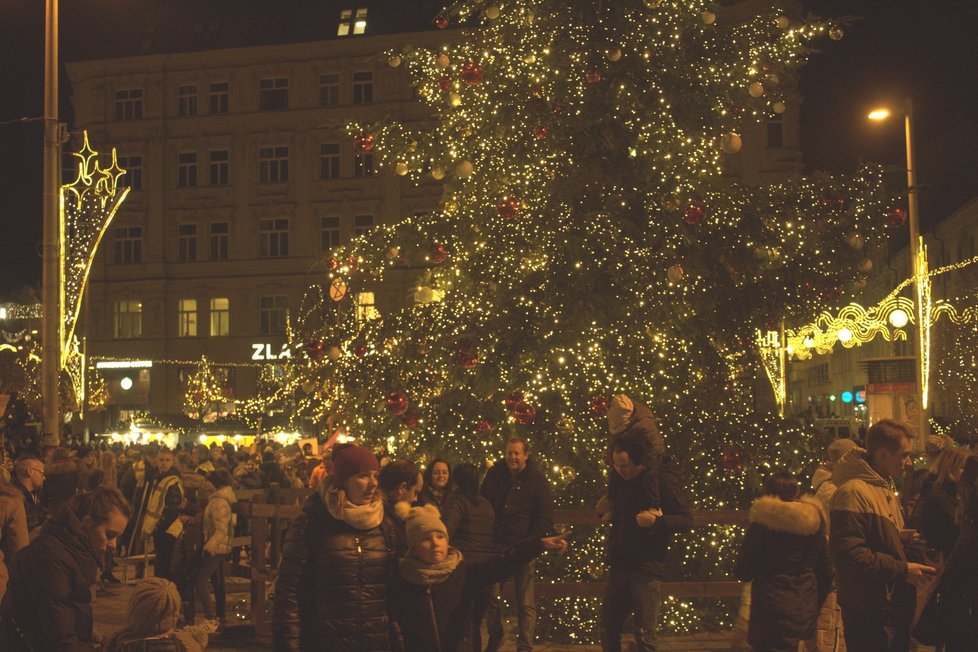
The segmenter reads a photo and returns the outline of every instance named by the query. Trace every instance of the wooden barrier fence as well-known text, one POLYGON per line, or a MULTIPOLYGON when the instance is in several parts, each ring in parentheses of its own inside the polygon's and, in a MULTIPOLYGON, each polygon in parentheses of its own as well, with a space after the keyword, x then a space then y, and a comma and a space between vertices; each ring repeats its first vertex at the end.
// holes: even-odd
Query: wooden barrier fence
MULTIPOLYGON (((246 575, 250 580, 251 606, 251 620, 257 634, 264 635, 270 633, 271 625, 268 619, 268 588, 275 579, 281 556, 281 542, 289 522, 300 513, 301 502, 312 492, 308 489, 237 490, 238 501, 234 512, 249 519, 250 535, 232 539, 233 546, 250 546, 250 574, 246 575)), ((735 598, 741 595, 742 584, 736 581, 682 581, 678 582, 662 582, 662 594, 681 598, 735 598)), ((603 595, 604 582, 537 582, 535 589, 536 595, 549 598, 564 597, 599 597, 603 595)), ((716 511, 697 511, 693 513, 694 526, 713 525, 747 525, 747 512, 731 510, 716 511)), ((574 509, 556 509, 554 515, 555 523, 585 526, 597 526, 601 521, 593 510, 584 508, 574 509)))

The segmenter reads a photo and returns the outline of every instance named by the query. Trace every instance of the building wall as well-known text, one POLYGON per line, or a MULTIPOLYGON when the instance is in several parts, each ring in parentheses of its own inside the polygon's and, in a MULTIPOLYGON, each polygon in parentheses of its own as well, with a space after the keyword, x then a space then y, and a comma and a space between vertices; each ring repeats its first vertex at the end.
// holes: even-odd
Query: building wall
MULTIPOLYGON (((454 35, 451 31, 336 39, 317 42, 79 62, 68 65, 78 129, 87 129, 94 147, 105 152, 114 146, 133 175, 133 157, 140 157, 141 188, 131 193, 106 237, 91 276, 86 330, 92 356, 162 361, 185 361, 138 372, 149 379, 148 401, 140 393, 119 391, 119 381, 129 370, 105 370, 116 408, 179 413, 183 394, 181 373, 203 354, 217 363, 250 363, 254 344, 269 344, 276 353, 286 341, 284 335, 261 332, 260 297, 285 297, 290 310, 296 311, 308 286, 326 281, 320 219, 338 216, 343 243, 353 236, 356 216, 371 215, 377 225, 438 208, 442 188, 433 182, 418 188, 386 171, 370 177, 355 177, 352 141, 342 130, 349 120, 422 122, 432 119, 427 108, 414 101, 405 70, 391 68, 384 53, 407 42, 435 47, 454 35), (288 256, 261 256, 260 222, 288 219, 288 256), (288 182, 260 183, 260 150, 288 147, 288 182), (117 337, 114 310, 122 300, 141 305, 141 331, 136 338, 117 337), (260 110, 261 80, 288 79, 288 109, 260 110), (229 300, 229 328, 226 336, 209 335, 211 299, 229 300), (320 179, 320 145, 339 144, 340 178, 320 179), (209 229, 220 222, 229 224, 227 260, 213 260, 209 245, 209 229), (212 151, 228 152, 229 184, 210 185, 209 160, 212 151), (353 75, 358 72, 373 73, 373 102, 353 104, 353 75), (180 336, 179 304, 196 299, 197 336, 180 336), (340 98, 335 106, 320 105, 320 80, 322 75, 338 75, 340 98), (141 91, 140 118, 118 119, 117 110, 133 110, 132 104, 116 106, 118 93, 141 91), (211 114, 209 91, 211 84, 228 84, 228 113, 211 114), (181 227, 196 226, 196 261, 181 260, 181 227), (181 187, 181 155, 196 153, 196 186, 181 187), (181 88, 197 86, 197 115, 181 116, 181 88), (133 255, 121 236, 141 228, 139 260, 120 263, 133 255)), ((759 125, 743 133, 743 151, 726 157, 727 173, 751 183, 769 181, 799 169, 797 101, 789 103, 780 126, 759 125)), ((372 288, 380 314, 410 302, 416 271, 407 270, 372 288)), ((243 398, 254 394, 258 369, 240 366, 232 372, 235 395, 243 398)))

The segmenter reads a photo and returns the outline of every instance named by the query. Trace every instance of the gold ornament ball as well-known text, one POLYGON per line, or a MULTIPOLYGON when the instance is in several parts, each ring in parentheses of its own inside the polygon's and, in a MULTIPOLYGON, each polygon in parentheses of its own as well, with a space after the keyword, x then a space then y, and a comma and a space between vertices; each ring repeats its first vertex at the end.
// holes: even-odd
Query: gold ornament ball
POLYGON ((762 96, 765 91, 764 85, 759 82, 754 82, 749 85, 748 90, 751 97, 757 98, 762 96))
POLYGON ((434 167, 431 171, 431 175, 433 179, 438 180, 442 180, 445 176, 445 172, 444 168, 440 167, 434 167))
POLYGON ((562 481, 569 483, 576 479, 577 475, 576 470, 569 466, 565 466, 560 468, 559 475, 562 481))
POLYGON ((301 385, 302 390, 307 394, 311 394, 315 390, 317 386, 315 382, 307 380, 302 382, 301 385))
POLYGON ((466 179, 472 175, 474 170, 473 164, 469 160, 465 160, 456 165, 456 176, 462 179, 466 179))
POLYGON ((669 267, 667 271, 667 276, 668 280, 672 283, 678 283, 682 281, 685 276, 685 272, 682 266, 678 264, 669 267))
POLYGON ((786 30, 790 28, 791 24, 791 20, 789 17, 782 15, 777 18, 776 23, 779 29, 786 30))
POLYGON ((853 283, 853 287, 857 289, 863 289, 868 285, 868 280, 866 276, 861 276, 856 278, 856 279, 853 283))
POLYGON ((715 12, 707 10, 701 14, 701 18, 704 24, 708 25, 712 25, 716 22, 717 18, 717 14, 715 12))
POLYGON ((456 107, 460 106, 462 102, 462 98, 460 94, 454 92, 449 94, 449 103, 452 107, 456 107))
POLYGON ((523 59, 526 64, 532 64, 536 62, 536 55, 532 53, 528 53, 523 59))
POLYGON ((450 61, 448 55, 443 52, 438 54, 435 58, 435 63, 438 68, 443 69, 449 67, 450 61))
POLYGON ((776 101, 772 106, 773 111, 778 114, 783 114, 786 109, 786 104, 782 101, 776 101))
POLYGON ((721 139, 721 147, 723 152, 729 154, 736 154, 742 149, 742 139, 740 135, 734 132, 730 132, 723 135, 721 139))
POLYGON ((402 60, 400 56, 394 55, 389 58, 388 63, 390 67, 395 68, 400 67, 402 60))
POLYGON ((616 62, 620 60, 622 56, 622 52, 620 48, 614 48, 607 51, 606 55, 609 61, 616 62))
POLYGON ((830 28, 828 32, 829 38, 834 41, 840 41, 844 36, 844 30, 840 26, 836 25, 830 28))
POLYGON ((484 12, 487 19, 493 20, 497 19, 500 15, 500 11, 498 7, 493 5, 486 8, 484 12))
POLYGON ((434 291, 431 287, 423 286, 417 289, 415 293, 415 299, 420 304, 427 304, 432 302, 434 298, 434 291))
POLYGON ((862 259, 858 265, 858 269, 860 272, 867 273, 872 270, 873 266, 873 262, 869 257, 862 259))
POLYGON ((393 246, 388 249, 388 258, 391 260, 395 260, 399 257, 400 253, 400 247, 396 246, 393 246))
POLYGON ((407 175, 408 171, 408 165, 403 162, 398 162, 395 166, 395 173, 399 176, 403 176, 407 175))
POLYGON ((861 250, 864 245, 864 239, 860 234, 856 232, 852 232, 847 236, 846 241, 847 245, 856 250, 861 250))

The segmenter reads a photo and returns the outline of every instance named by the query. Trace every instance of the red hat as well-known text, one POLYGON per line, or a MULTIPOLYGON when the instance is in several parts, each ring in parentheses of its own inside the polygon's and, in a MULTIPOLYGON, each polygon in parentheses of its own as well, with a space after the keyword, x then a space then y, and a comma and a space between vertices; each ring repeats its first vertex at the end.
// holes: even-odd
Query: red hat
POLYGON ((336 452, 333 458, 333 470, 332 483, 334 487, 342 488, 347 480, 361 473, 368 471, 379 471, 379 465, 376 457, 369 449, 359 446, 351 446, 336 452))

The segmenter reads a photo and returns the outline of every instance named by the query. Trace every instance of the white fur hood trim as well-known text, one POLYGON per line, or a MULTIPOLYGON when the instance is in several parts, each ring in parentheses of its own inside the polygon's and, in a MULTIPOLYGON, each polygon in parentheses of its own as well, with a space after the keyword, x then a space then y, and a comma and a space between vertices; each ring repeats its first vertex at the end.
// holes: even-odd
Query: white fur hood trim
POLYGON ((812 535, 818 533, 826 519, 823 506, 818 499, 810 495, 803 495, 800 500, 787 502, 773 496, 762 496, 755 500, 749 512, 749 520, 772 530, 797 535, 812 535))

